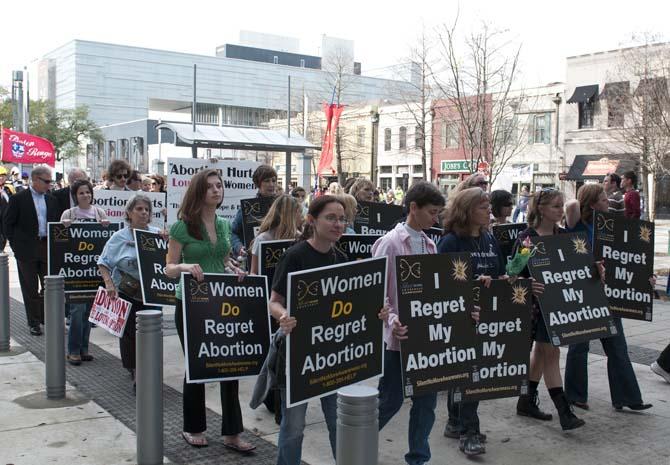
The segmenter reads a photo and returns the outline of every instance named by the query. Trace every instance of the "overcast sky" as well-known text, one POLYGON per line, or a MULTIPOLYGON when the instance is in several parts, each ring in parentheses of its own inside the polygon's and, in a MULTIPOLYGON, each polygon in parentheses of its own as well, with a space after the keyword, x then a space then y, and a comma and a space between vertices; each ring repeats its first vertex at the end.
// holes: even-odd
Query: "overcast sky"
MULTIPOLYGON (((285 35, 300 38, 301 53, 318 54, 322 34, 354 40, 356 61, 362 62, 363 74, 380 75, 385 67, 401 62, 424 24, 428 30, 453 21, 459 7, 455 0, 412 0, 398 3, 354 0, 326 1, 209 1, 153 2, 118 0, 101 2, 62 0, 25 0, 15 3, 16 8, 4 8, 0 54, 0 85, 11 86, 11 70, 22 68, 49 51, 73 39, 89 40, 210 55, 214 55, 216 46, 226 43, 237 43, 240 29, 285 35)), ((662 32, 670 19, 670 0, 609 1, 583 0, 565 0, 561 2, 541 2, 526 0, 465 0, 460 2, 460 24, 465 33, 484 19, 499 29, 507 29, 522 45, 523 85, 530 86, 565 80, 565 57, 575 55, 618 48, 629 43, 631 33, 638 31, 662 32)))

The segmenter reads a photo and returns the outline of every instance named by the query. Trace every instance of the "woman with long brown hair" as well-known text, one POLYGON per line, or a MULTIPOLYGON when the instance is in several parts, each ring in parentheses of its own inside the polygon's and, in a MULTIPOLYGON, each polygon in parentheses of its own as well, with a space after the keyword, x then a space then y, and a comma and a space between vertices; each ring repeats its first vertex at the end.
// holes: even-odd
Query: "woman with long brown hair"
MULTIPOLYGON (((243 275, 243 273, 230 258, 231 242, 231 228, 229 222, 216 214, 217 209, 223 201, 224 192, 222 179, 215 169, 208 169, 200 172, 193 177, 184 197, 178 213, 179 220, 171 227, 166 264, 166 275, 173 278, 179 277, 183 273, 190 273, 197 280, 202 281, 205 273, 222 273, 230 271, 243 275)), ((206 424, 205 389, 204 384, 188 384, 184 377, 183 390, 183 407, 184 423, 182 435, 188 444, 195 447, 207 446, 207 440, 205 436, 206 424)), ((255 446, 243 440, 240 434, 244 431, 238 393, 238 381, 220 382, 222 415, 222 434, 224 438, 224 446, 240 452, 250 452, 255 446)), ((182 300, 182 289, 178 284, 176 292, 175 322, 182 347, 184 349, 184 336, 182 300)))
MULTIPOLYGON (((616 410, 621 410, 624 406, 636 411, 645 410, 652 407, 652 404, 644 403, 642 397, 638 382, 629 357, 623 326, 620 317, 612 316, 618 332, 614 335, 600 340, 607 357, 607 370, 612 404, 616 410)), ((578 190, 577 199, 568 203, 566 207, 566 224, 570 232, 586 232, 589 243, 593 245, 593 233, 594 211, 609 212, 609 201, 603 186, 599 184, 585 184, 578 190)), ((589 410, 588 397, 588 355, 590 346, 589 341, 570 345, 566 359, 565 376, 565 384, 566 396, 573 405, 585 410, 589 410)), ((654 285, 656 279, 650 278, 654 285)))

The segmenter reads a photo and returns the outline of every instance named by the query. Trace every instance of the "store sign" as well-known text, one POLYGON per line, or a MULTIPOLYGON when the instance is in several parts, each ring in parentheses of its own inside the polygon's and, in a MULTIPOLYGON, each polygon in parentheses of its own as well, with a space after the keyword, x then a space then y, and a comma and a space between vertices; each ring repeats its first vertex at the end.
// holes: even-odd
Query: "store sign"
POLYGON ((603 176, 611 172, 615 172, 619 164, 619 160, 611 160, 605 157, 598 160, 594 160, 588 161, 583 173, 583 176, 603 176))
POLYGON ((472 164, 469 160, 441 160, 441 172, 471 172, 470 168, 472 164))

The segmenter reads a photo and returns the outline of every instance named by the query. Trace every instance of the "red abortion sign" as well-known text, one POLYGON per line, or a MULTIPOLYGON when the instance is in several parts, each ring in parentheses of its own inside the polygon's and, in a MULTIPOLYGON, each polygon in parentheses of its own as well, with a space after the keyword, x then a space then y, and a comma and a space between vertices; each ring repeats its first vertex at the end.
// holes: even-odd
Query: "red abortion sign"
POLYGON ((111 299, 107 294, 105 288, 99 287, 93 303, 88 321, 97 325, 117 337, 122 337, 130 310, 132 304, 128 301, 118 297, 111 299))
POLYGON ((2 131, 2 161, 14 163, 33 164, 46 164, 51 166, 55 166, 55 149, 53 145, 49 140, 25 133, 18 132, 3 128, 2 131))

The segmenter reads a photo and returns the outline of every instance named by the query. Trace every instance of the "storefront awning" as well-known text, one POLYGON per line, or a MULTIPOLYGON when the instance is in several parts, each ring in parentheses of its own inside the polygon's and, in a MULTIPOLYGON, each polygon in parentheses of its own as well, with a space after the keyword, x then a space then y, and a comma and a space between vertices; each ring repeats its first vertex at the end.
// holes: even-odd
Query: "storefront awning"
POLYGON ((600 180, 608 173, 613 172, 620 175, 627 171, 635 170, 635 164, 639 157, 634 154, 616 155, 577 155, 574 160, 567 174, 566 180, 573 181, 600 180))
POLYGON ((191 146, 226 149, 279 152, 303 152, 307 149, 320 149, 320 147, 311 143, 299 134, 292 134, 289 139, 285 131, 280 131, 263 128, 249 127, 197 125, 194 133, 191 123, 162 122, 156 125, 156 129, 169 129, 176 135, 175 142, 177 146, 191 146))
POLYGON ((596 83, 596 85, 592 85, 582 86, 576 87, 574 92, 571 98, 566 103, 576 103, 591 102, 598 94, 599 87, 596 83))

